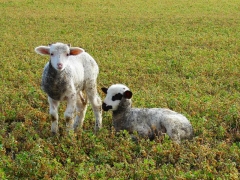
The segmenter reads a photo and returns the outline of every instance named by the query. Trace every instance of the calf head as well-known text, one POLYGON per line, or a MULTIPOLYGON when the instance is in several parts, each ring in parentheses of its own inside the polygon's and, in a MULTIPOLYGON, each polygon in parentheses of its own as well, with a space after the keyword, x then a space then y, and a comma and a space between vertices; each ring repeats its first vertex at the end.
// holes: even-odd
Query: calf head
POLYGON ((80 54, 85 51, 84 50, 78 47, 70 47, 70 44, 56 43, 54 44, 50 44, 47 46, 40 46, 35 48, 35 52, 42 55, 49 55, 51 64, 56 70, 60 71, 64 70, 68 63, 69 57, 70 55, 75 56, 80 54))
POLYGON ((117 110, 120 103, 123 98, 127 99, 131 99, 132 95, 132 93, 127 86, 120 84, 115 84, 107 88, 102 88, 102 90, 106 95, 106 97, 103 102, 102 107, 104 111, 112 110, 113 111, 117 110))

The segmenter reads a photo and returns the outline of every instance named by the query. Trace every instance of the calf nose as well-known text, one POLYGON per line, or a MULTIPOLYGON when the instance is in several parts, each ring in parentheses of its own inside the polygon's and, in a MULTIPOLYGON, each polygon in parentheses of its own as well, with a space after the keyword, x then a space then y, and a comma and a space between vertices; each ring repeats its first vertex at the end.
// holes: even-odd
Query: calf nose
POLYGON ((102 104, 102 109, 105 111, 109 111, 107 110, 112 109, 112 106, 109 106, 105 103, 102 104))
POLYGON ((57 68, 61 70, 63 68, 63 64, 61 63, 57 63, 57 68))

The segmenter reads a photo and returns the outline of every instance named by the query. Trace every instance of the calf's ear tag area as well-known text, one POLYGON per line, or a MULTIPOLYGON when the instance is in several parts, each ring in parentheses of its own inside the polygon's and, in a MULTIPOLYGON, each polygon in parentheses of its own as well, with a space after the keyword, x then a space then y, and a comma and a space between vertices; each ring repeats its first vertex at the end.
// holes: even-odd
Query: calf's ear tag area
POLYGON ((123 95, 125 97, 123 98, 130 99, 131 99, 132 95, 132 92, 128 90, 126 91, 125 91, 123 95))
POLYGON ((108 88, 102 87, 101 89, 106 95, 107 93, 108 88))

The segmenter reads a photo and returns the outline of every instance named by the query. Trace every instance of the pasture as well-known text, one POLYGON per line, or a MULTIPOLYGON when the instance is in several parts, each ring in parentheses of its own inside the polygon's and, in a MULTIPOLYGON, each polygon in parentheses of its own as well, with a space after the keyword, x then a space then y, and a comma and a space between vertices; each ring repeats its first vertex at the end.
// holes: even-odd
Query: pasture
POLYGON ((240 28, 240 0, 201 0, 197 1, 185 0, 153 0, 149 1, 139 0, 132 1, 122 0, 59 0, 51 1, 43 0, 39 1, 27 0, 0 0, 0 28, 1 36, 0 47, 1 51, 0 72, 0 179, 145 179, 238 179, 240 175, 240 28), (94 134, 94 116, 90 105, 88 108, 83 129, 79 129, 77 133, 66 134, 63 116, 66 103, 60 106, 60 133, 56 136, 52 136, 50 132, 50 119, 48 114, 49 108, 46 95, 40 88, 42 70, 49 57, 37 55, 33 49, 40 45, 46 45, 54 42, 60 42, 67 43, 84 48, 98 63, 100 70, 98 78, 98 91, 103 100, 104 94, 100 91, 103 86, 107 87, 114 83, 122 83, 127 85, 133 93, 133 101, 134 107, 165 107, 184 114, 192 123, 195 135, 191 141, 184 141, 179 145, 172 142, 167 136, 158 138, 153 141, 142 139, 137 143, 132 142, 127 132, 115 133, 111 123, 111 112, 103 112, 103 127, 99 133, 94 134))

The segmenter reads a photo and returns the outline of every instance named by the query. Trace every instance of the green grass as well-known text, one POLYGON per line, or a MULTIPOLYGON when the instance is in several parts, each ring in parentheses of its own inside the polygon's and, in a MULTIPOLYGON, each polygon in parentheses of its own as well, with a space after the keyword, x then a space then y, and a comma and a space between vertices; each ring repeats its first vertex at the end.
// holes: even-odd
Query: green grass
POLYGON ((0 0, 0 28, 1 36, 0 47, 1 51, 0 96, 0 179, 238 179, 240 175, 240 75, 240 2, 236 0, 201 0, 197 1, 185 0, 156 0, 148 1, 138 0, 134 1, 86 0, 50 1, 16 0, 12 1, 0 0), (48 58, 35 54, 34 47, 41 45, 46 45, 53 42, 63 42, 82 47, 88 51, 98 62, 100 69, 98 81, 98 90, 103 99, 104 95, 100 91, 101 86, 108 86, 114 83, 123 83, 130 87, 134 94, 133 101, 135 107, 167 107, 182 113, 188 117, 194 127, 195 135, 194 139, 190 141, 185 141, 180 145, 176 145, 166 137, 161 137, 153 141, 142 140, 137 144, 131 141, 127 132, 115 133, 111 126, 111 113, 103 113, 103 129, 97 134, 93 134, 94 118, 91 108, 88 109, 83 130, 79 130, 76 134, 66 134, 63 114, 66 104, 62 104, 60 110, 60 134, 53 138, 50 133, 50 121, 48 113, 47 96, 40 88, 42 70, 48 58))

